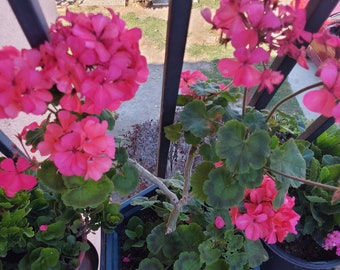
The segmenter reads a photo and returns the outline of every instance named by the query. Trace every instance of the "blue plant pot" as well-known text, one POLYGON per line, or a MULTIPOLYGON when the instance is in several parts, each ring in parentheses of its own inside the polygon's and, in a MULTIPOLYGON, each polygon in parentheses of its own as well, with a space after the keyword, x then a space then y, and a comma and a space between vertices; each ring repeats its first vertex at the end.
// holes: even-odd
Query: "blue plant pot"
MULTIPOLYGON (((119 237, 120 233, 123 228, 123 224, 119 224, 115 230, 112 234, 106 234, 102 233, 101 238, 101 251, 100 270, 120 270, 121 259, 120 252, 121 242, 120 244, 119 237)), ((130 199, 121 204, 120 212, 124 215, 124 219, 127 219, 131 217, 141 210, 141 207, 137 206, 132 206, 131 203, 132 199, 139 197, 150 197, 155 195, 156 186, 150 186, 130 199)), ((252 270, 260 270, 260 267, 257 267, 252 270)))
MULTIPOLYGON (((121 231, 123 227, 123 224, 121 224, 116 227, 115 231, 111 234, 106 234, 102 233, 101 240, 101 251, 100 270, 120 270, 120 264, 121 260, 120 255, 120 245, 119 236, 121 231)), ((130 217, 134 215, 142 208, 138 206, 132 206, 131 203, 132 199, 139 197, 149 197, 154 195, 156 187, 152 185, 126 201, 121 204, 120 212, 124 215, 124 219, 128 219, 130 217)))
POLYGON ((340 265, 340 259, 328 261, 312 262, 307 261, 294 256, 284 251, 283 249, 276 245, 269 245, 264 243, 264 246, 267 251, 269 256, 269 260, 262 264, 260 268, 262 270, 304 270, 313 269, 332 270, 336 266, 340 265))

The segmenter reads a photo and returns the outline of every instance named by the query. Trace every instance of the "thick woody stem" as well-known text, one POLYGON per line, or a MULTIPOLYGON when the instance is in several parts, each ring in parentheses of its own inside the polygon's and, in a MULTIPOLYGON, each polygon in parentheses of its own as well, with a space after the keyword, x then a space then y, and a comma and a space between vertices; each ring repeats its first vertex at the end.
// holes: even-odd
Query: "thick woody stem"
POLYGON ((193 195, 189 194, 190 188, 190 183, 191 173, 194 162, 195 157, 196 155, 197 147, 195 146, 191 146, 185 166, 184 171, 184 182, 182 198, 180 200, 177 204, 174 204, 174 207, 171 212, 169 216, 168 221, 166 225, 166 234, 168 234, 176 230, 176 224, 179 216, 182 211, 183 207, 188 204, 193 195))
POLYGON ((135 166, 141 175, 154 184, 161 190, 163 191, 165 195, 169 198, 172 204, 175 205, 179 203, 179 200, 176 194, 169 190, 167 186, 163 183, 162 179, 157 177, 152 174, 137 162, 134 160, 129 158, 129 162, 135 166))

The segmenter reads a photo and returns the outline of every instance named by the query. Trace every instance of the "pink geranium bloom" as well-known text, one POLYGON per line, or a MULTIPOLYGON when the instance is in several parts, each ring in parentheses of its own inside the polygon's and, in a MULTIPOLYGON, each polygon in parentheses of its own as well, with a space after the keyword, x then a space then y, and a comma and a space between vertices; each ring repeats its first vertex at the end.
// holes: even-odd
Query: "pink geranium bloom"
POLYGON ((86 169, 86 165, 89 155, 83 152, 81 148, 82 140, 80 133, 73 132, 75 133, 70 133, 63 136, 60 140, 56 147, 56 152, 54 156, 53 155, 53 160, 60 173, 67 176, 73 176, 71 175, 81 176, 85 175, 86 169))
POLYGON ((245 204, 247 209, 247 213, 240 215, 236 220, 235 224, 237 228, 245 231, 245 234, 248 239, 256 241, 257 240, 264 237, 268 231, 268 226, 267 222, 272 214, 272 210, 264 205, 262 204, 257 205, 253 204, 245 204), (268 213, 267 210, 271 210, 268 213))
POLYGON ((4 189, 5 192, 8 197, 14 197, 16 193, 22 190, 30 190, 36 186, 38 180, 34 176, 25 174, 25 170, 31 168, 31 165, 26 158, 19 157, 15 163, 13 159, 9 158, 4 159, 0 164, 0 187, 4 189))
POLYGON ((240 48, 235 50, 234 54, 236 58, 235 60, 227 58, 221 60, 218 64, 218 68, 222 75, 226 77, 232 77, 234 81, 234 85, 239 86, 252 87, 258 85, 261 81, 261 72, 252 65, 262 62, 267 62, 269 59, 269 55, 266 51, 261 48, 257 48, 251 51, 245 48, 240 48))
POLYGON ((311 91, 304 95, 303 101, 304 105, 310 110, 321 114, 327 117, 331 117, 333 114, 333 110, 336 105, 336 101, 340 96, 340 77, 338 74, 338 65, 335 59, 327 59, 321 66, 317 72, 321 79, 324 84, 324 88, 319 89, 311 91))
POLYGON ((281 83, 284 77, 281 73, 276 71, 272 71, 271 69, 266 69, 262 72, 261 77, 261 83, 259 87, 259 91, 266 89, 269 94, 273 92, 274 88, 274 85, 277 85, 281 83))
POLYGON ((181 73, 181 76, 179 88, 182 94, 185 95, 193 95, 195 94, 193 90, 189 87, 195 84, 200 81, 206 81, 207 79, 207 77, 202 73, 198 70, 192 71, 188 70, 181 73))

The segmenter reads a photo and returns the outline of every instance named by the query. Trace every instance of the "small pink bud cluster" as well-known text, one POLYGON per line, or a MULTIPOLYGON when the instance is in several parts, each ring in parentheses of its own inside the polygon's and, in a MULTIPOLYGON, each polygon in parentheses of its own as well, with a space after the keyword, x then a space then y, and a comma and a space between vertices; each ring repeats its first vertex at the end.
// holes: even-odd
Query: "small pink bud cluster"
POLYGON ((324 241, 323 248, 326 250, 331 250, 335 248, 336 248, 336 253, 339 257, 340 255, 340 231, 335 230, 335 231, 332 232, 328 234, 324 241))

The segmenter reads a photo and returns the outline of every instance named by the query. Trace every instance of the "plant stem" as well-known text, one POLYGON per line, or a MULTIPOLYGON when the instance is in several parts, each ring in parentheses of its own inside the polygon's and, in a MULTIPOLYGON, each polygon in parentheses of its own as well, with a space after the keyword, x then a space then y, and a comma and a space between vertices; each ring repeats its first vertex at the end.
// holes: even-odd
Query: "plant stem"
POLYGON ((290 178, 297 181, 301 182, 307 185, 318 187, 329 190, 333 191, 337 191, 338 188, 334 186, 329 185, 316 182, 306 179, 293 176, 288 175, 284 173, 268 167, 265 167, 265 169, 272 172, 288 178, 290 178))
POLYGON ((187 196, 189 193, 190 187, 190 183, 191 173, 194 162, 195 157, 196 155, 197 147, 192 145, 191 145, 185 165, 184 170, 184 183, 183 192, 183 196, 187 196))
POLYGON ((306 91, 316 87, 324 85, 323 84, 323 82, 320 82, 313 84, 303 88, 287 96, 278 102, 273 108, 268 115, 266 119, 266 122, 268 122, 271 117, 278 108, 279 107, 284 103, 294 97, 306 91))
POLYGON ((176 194, 169 190, 167 186, 163 183, 162 179, 157 177, 152 174, 137 162, 134 160, 130 158, 129 157, 129 162, 135 166, 141 175, 154 184, 160 189, 164 192, 164 193, 169 199, 173 205, 175 205, 179 203, 179 200, 176 194))
POLYGON ((195 157, 196 155, 197 147, 195 146, 191 146, 188 155, 188 157, 185 164, 184 171, 184 181, 182 197, 178 203, 173 205, 175 206, 174 207, 171 212, 169 216, 168 221, 166 225, 166 234, 173 232, 176 228, 176 224, 180 214, 181 213, 184 206, 188 204, 193 195, 189 194, 190 188, 190 183, 191 173, 194 162, 195 157))
POLYGON ((174 205, 174 207, 171 212, 168 219, 166 226, 166 231, 165 233, 167 234, 171 233, 176 230, 176 226, 177 222, 179 216, 182 211, 183 207, 188 204, 188 203, 191 199, 194 196, 191 194, 189 194, 186 196, 183 195, 181 199, 178 203, 174 205))
POLYGON ((242 119, 244 118, 245 112, 247 101, 247 88, 245 88, 244 91, 242 103, 242 119))

